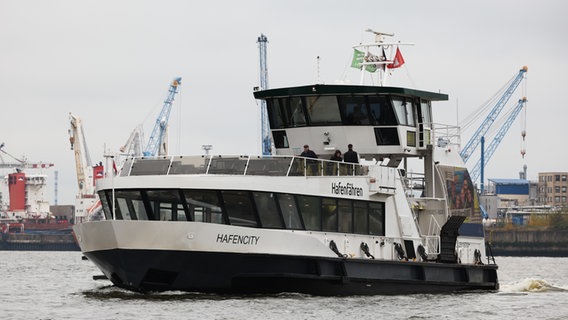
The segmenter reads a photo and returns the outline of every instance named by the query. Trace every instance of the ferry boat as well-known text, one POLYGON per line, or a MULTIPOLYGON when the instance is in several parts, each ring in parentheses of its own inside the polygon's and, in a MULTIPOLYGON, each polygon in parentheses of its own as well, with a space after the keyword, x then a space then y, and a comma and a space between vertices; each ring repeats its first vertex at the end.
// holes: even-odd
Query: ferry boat
MULTIPOLYGON (((477 197, 467 170, 446 127, 435 125, 432 118, 433 103, 448 100, 447 94, 391 86, 314 84, 310 85, 253 91, 254 98, 266 101, 273 147, 272 155, 214 155, 139 157, 128 159, 117 176, 110 175, 98 181, 97 188, 106 219, 75 224, 74 230, 83 254, 98 267, 115 286, 138 292, 178 290, 182 291, 227 294, 248 294, 292 292, 328 296, 454 292, 468 290, 494 291, 499 289, 497 266, 486 246, 477 197), (348 144, 353 144, 360 160, 356 163, 328 160, 337 149, 345 151, 348 144), (309 145, 319 158, 300 157, 304 145, 309 145), (422 171, 419 176, 414 169, 418 162, 422 171)), ((399 44, 382 40, 357 46, 365 55, 359 66, 374 65, 385 77, 387 68, 395 65, 399 52, 391 59, 370 59, 372 50, 391 50, 399 44)))

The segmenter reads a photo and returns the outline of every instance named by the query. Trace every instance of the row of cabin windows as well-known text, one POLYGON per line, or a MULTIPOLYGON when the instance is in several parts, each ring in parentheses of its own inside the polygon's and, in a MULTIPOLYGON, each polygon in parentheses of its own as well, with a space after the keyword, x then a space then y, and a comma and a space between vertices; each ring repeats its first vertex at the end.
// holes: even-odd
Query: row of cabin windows
MULTIPOLYGON (((328 198, 282 193, 224 190, 220 191, 210 190, 194 190, 162 189, 160 190, 115 190, 115 219, 126 220, 191 221, 224 224, 249 227, 302 230, 380 235, 384 235, 385 215, 384 203, 344 199, 328 198)), ((100 196, 106 219, 112 219, 112 190, 100 191, 100 196)))
POLYGON ((332 126, 337 125, 365 125, 388 126, 404 125, 414 127, 417 122, 430 125, 431 121, 429 101, 396 96, 373 95, 375 96, 309 96, 301 97, 297 96, 267 99, 267 107, 271 129, 276 129, 307 126, 312 125, 332 126))

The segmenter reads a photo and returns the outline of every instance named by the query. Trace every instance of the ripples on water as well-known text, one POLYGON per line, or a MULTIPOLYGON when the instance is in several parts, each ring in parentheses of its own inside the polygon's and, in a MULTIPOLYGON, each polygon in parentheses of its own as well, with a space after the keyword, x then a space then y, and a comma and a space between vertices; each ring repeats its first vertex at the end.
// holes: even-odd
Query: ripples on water
POLYGON ((237 296, 173 292, 149 294, 134 293, 114 287, 107 281, 94 281, 91 276, 101 274, 89 261, 82 260, 79 252, 18 252, 0 251, 0 270, 5 274, 0 290, 0 314, 3 319, 230 319, 279 319, 437 319, 568 319, 568 258, 547 258, 497 257, 501 289, 494 293, 424 294, 393 296, 314 297, 309 295, 295 294, 237 296))

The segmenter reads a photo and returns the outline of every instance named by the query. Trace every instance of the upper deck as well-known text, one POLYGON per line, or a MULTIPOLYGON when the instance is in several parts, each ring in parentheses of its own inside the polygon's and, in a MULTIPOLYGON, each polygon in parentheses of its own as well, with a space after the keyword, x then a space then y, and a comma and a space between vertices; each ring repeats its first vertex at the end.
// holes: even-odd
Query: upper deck
POLYGON ((167 176, 184 175, 223 175, 289 177, 361 177, 365 176, 372 177, 371 189, 375 192, 394 193, 397 171, 392 168, 376 165, 371 166, 367 165, 339 162, 321 159, 314 159, 292 156, 273 156, 269 157, 255 156, 231 156, 209 155, 207 156, 171 156, 130 158, 123 165, 120 173, 120 177, 159 175, 167 176))

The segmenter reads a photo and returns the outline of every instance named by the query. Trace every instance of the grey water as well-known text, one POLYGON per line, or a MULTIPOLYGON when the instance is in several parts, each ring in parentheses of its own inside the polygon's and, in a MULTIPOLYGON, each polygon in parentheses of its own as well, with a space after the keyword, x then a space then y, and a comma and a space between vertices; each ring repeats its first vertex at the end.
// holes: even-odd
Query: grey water
POLYGON ((252 296, 232 296, 197 294, 178 292, 147 294, 132 293, 115 287, 107 280, 93 280, 93 276, 102 274, 91 262, 82 259, 81 252, 54 252, 0 251, 0 318, 5 319, 233 319, 359 319, 568 319, 568 258, 526 257, 495 257, 499 267, 500 289, 496 292, 485 293, 424 294, 388 296, 319 297, 297 294, 262 295, 252 296))

